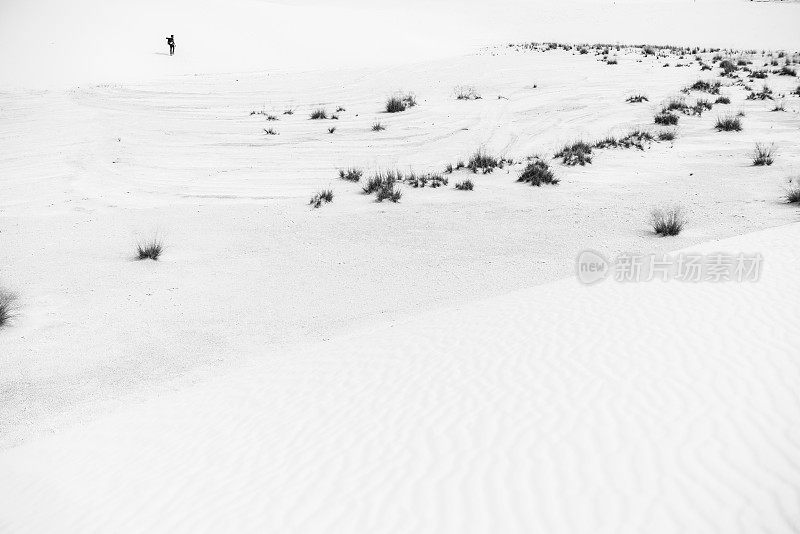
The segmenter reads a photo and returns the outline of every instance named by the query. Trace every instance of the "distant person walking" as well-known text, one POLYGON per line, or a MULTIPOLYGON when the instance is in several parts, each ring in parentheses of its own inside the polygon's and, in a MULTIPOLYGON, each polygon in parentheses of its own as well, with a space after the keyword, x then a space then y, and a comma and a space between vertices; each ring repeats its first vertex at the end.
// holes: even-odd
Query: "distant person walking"
POLYGON ((174 55, 175 47, 174 34, 166 38, 169 47, 170 55, 170 56, 174 55))

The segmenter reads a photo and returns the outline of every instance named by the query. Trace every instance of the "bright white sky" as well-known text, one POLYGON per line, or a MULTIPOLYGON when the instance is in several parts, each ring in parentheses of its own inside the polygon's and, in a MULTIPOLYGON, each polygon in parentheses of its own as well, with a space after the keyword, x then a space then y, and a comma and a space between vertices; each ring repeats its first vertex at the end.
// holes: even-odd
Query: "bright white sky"
POLYGON ((0 88, 67 86, 90 82, 109 82, 156 78, 171 74, 250 71, 255 70, 297 70, 373 65, 438 58, 471 51, 481 44, 547 40, 663 43, 800 49, 800 4, 751 2, 747 0, 553 0, 483 0, 405 0, 401 2, 338 0, 317 3, 313 0, 285 0, 280 3, 251 0, 0 0, 0 88), (165 37, 172 32, 176 35, 177 56, 168 58, 165 37))

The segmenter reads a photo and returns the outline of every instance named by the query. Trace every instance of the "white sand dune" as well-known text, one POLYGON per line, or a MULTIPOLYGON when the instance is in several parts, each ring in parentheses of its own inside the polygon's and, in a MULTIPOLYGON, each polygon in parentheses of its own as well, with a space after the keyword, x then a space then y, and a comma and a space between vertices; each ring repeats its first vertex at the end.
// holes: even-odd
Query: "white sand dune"
POLYGON ((796 3, 758 3, 745 0, 501 0, 408 0, 401 2, 354 0, 285 0, 277 3, 258 0, 147 0, 127 1, 83 0, 5 0, 0 3, 0 88, 67 87, 78 84, 146 80, 173 74, 183 74, 316 69, 361 66, 388 66, 403 62, 446 57, 471 51, 478 45, 513 42, 555 40, 574 42, 644 43, 770 49, 800 49, 800 6, 796 3), (176 34, 178 54, 168 58, 165 35, 176 34))
MULTIPOLYGON (((452 183, 470 177, 477 183, 473 194, 442 189, 406 189, 402 203, 386 207, 359 193, 361 186, 337 179, 336 169, 354 164, 365 169, 440 170, 480 147, 519 160, 531 154, 550 154, 563 143, 582 136, 589 140, 651 124, 655 109, 703 74, 698 67, 663 68, 664 59, 642 58, 638 51, 620 52, 616 67, 599 62, 593 56, 504 50, 384 70, 366 69, 299 75, 213 75, 78 89, 1 95, 0 197, 0 283, 21 294, 21 317, 3 335, 1 445, 5 446, 92 417, 122 404, 229 369, 278 347, 327 338, 388 321, 529 287, 570 274, 574 256, 585 247, 613 254, 623 251, 661 252, 796 221, 798 210, 780 201, 787 180, 800 166, 798 97, 787 98, 785 113, 770 113, 769 103, 746 100, 742 87, 723 87, 732 102, 700 117, 682 117, 675 143, 653 143, 648 150, 599 150, 591 167, 554 166, 561 183, 555 188, 532 188, 514 182, 520 166, 489 174, 453 173, 452 183), (646 227, 650 208, 682 203, 691 222, 677 239, 655 239, 646 227), (136 241, 156 233, 163 237, 167 250, 157 265, 129 261, 136 241), (417 92, 419 107, 391 116, 380 111, 386 96, 403 88, 417 92), (775 142, 779 153, 771 167, 753 167, 749 157, 756 142, 775 142), (713 130, 716 115, 744 110, 744 131, 728 135, 713 130), (337 121, 309 121, 308 112, 318 106, 346 108, 337 121), (474 102, 455 101, 452 88, 463 83, 475 85, 485 98, 474 102), (308 210, 310 194, 331 186, 336 200, 321 210, 308 210), (650 95, 650 103, 627 105, 625 97, 640 90, 650 95), (249 112, 262 109, 281 118, 271 122, 249 112), (385 132, 371 132, 375 119, 387 125, 385 132), (272 125, 280 135, 263 134, 272 125)), ((769 82, 780 93, 793 89, 794 78, 772 76, 769 82)))
POLYGON ((796 352, 800 321, 798 275, 800 223, 692 247, 695 252, 763 253, 763 275, 759 283, 615 283, 586 287, 570 279, 408 320, 296 350, 265 355, 260 362, 218 380, 143 403, 106 418, 4 452, 0 458, 0 524, 8 532, 497 532, 660 532, 791 533, 800 525, 800 364, 796 352))
POLYGON ((536 153, 548 157, 566 142, 653 127, 653 115, 669 97, 710 97, 679 92, 689 83, 714 76, 689 57, 643 57, 639 49, 614 50, 618 65, 564 50, 536 52, 501 46, 474 51, 479 44, 548 40, 669 43, 755 48, 754 69, 771 59, 762 48, 800 49, 800 5, 729 0, 514 2, 412 1, 390 6, 364 0, 133 2, 0 1, 0 287, 19 293, 19 314, 0 333, 0 532, 373 532, 788 533, 800 530, 800 411, 798 210, 781 199, 789 177, 800 173, 798 78, 770 74, 767 83, 784 99, 786 112, 771 112, 774 102, 746 100, 747 90, 726 78, 722 93, 732 101, 700 116, 681 116, 675 142, 653 142, 644 150, 596 150, 592 165, 571 168, 552 161, 559 185, 537 188, 515 182, 520 163, 486 175, 455 171, 447 188, 404 187, 401 204, 379 204, 336 176, 339 167, 439 171, 479 148, 520 161, 536 153), (759 283, 655 283, 580 285, 571 278, 576 254, 589 247, 612 257, 621 252, 658 253, 685 250, 762 253, 765 271, 759 283), (649 210, 682 204, 689 222, 678 237, 659 239, 646 227, 649 210), (161 236, 166 250, 158 262, 131 261, 137 240, 161 236), (382 111, 386 96, 402 90, 416 93, 419 106, 391 116, 382 111), (776 144, 777 157, 770 167, 752 167, 750 156, 756 142, 776 144), (713 128, 717 115, 743 112, 744 131, 722 134, 713 128), (332 187, 335 201, 316 211, 307 206, 310 194, 332 187), (484 99, 457 102, 453 90, 459 85, 474 85, 484 99), (310 110, 341 108, 338 120, 309 121, 310 110), (166 34, 176 33, 178 56, 164 56, 166 34), (472 193, 453 190, 453 181, 474 180, 472 193), (627 95, 647 93, 648 103, 627 104, 627 95))

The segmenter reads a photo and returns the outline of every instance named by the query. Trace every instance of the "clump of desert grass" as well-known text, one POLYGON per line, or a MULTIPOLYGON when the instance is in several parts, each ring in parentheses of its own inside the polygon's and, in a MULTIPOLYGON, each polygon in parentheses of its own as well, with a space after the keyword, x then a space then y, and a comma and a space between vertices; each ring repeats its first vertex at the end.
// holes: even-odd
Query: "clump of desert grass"
POLYGON ((562 149, 554 154, 554 158, 561 158, 563 164, 570 166, 579 165, 583 166, 592 162, 592 145, 581 140, 565 145, 562 149))
POLYGON ((659 141, 672 141, 676 138, 676 134, 675 130, 662 130, 658 132, 657 137, 659 141))
POLYGON ((662 107, 661 113, 673 111, 679 111, 688 114, 691 110, 690 106, 686 103, 685 99, 681 97, 682 98, 672 98, 662 107))
POLYGON ((752 156, 753 166, 769 166, 774 162, 775 150, 774 144, 766 145, 759 143, 757 143, 752 156))
POLYGON ((377 121, 375 122, 374 122, 371 128, 372 131, 382 131, 386 129, 386 128, 381 122, 377 121))
POLYGON ((730 115, 718 116, 715 126, 715 129, 719 131, 737 131, 737 132, 742 130, 741 120, 738 116, 730 115))
POLYGON ((655 140, 653 134, 647 130, 637 129, 633 130, 626 135, 620 138, 609 136, 594 143, 593 148, 599 149, 612 148, 637 148, 644 151, 644 144, 655 140))
POLYGON ((723 70, 723 75, 729 76, 738 70, 738 65, 733 63, 730 59, 725 59, 719 63, 719 67, 723 70))
POLYGON ((780 101, 775 104, 775 106, 770 110, 773 112, 784 112, 785 110, 785 103, 784 101, 780 101))
POLYGON ((717 80, 712 81, 704 80, 697 80, 692 84, 684 89, 684 92, 695 91, 700 91, 715 95, 720 93, 721 82, 717 80))
POLYGON ((329 203, 333 201, 333 194, 332 190, 328 189, 329 190, 323 190, 319 192, 314 194, 309 201, 309 205, 313 208, 317 208, 321 207, 325 203, 329 203))
POLYGON ((331 134, 332 134, 336 131, 336 127, 329 127, 328 129, 328 133, 331 134))
POLYGON ((781 69, 774 71, 773 72, 779 75, 784 76, 789 76, 796 77, 797 73, 796 69, 793 68, 786 65, 784 65, 781 69))
POLYGON ((378 190, 376 196, 376 201, 381 202, 384 200, 388 200, 394 203, 399 202, 402 197, 402 191, 393 186, 391 187, 385 187, 378 190))
POLYGON ((663 111, 654 116, 654 123, 659 125, 666 126, 673 126, 678 124, 679 117, 675 114, 668 111, 663 111))
POLYGON ((626 98, 626 102, 631 103, 638 103, 645 102, 649 101, 647 96, 646 96, 642 94, 635 94, 626 98))
POLYGON ((292 108, 288 108, 283 111, 284 116, 285 115, 292 115, 294 114, 294 110, 292 108))
POLYGON ((351 167, 346 169, 339 169, 339 175, 340 179, 352 182, 359 182, 364 172, 360 169, 355 167, 351 167))
POLYGON ((731 102, 730 98, 726 96, 719 96, 715 101, 714 103, 717 104, 724 104, 722 105, 730 104, 731 102))
POLYGON ((681 208, 677 206, 669 209, 664 209, 656 208, 651 211, 650 220, 650 224, 656 234, 663 236, 676 236, 681 232, 685 225, 685 218, 681 208))
POLYGON ((347 110, 344 107, 340 106, 338 106, 336 110, 336 113, 344 112, 347 110))
POLYGON ((474 183, 469 179, 465 179, 464 181, 456 183, 454 187, 455 187, 456 190, 468 191, 472 191, 474 188, 474 183))
POLYGON ((271 127, 263 130, 268 135, 276 135, 279 133, 273 128, 271 127))
POLYGON ((405 111, 406 107, 405 105, 399 97, 392 96, 386 101, 385 109, 387 113, 395 113, 405 111))
POLYGON ((278 120, 278 117, 263 110, 259 111, 251 111, 250 115, 261 115, 265 116, 266 120, 270 121, 274 121, 278 120))
POLYGON ((327 111, 323 108, 318 108, 311 112, 310 119, 315 120, 319 120, 328 119, 327 111))
POLYGON ((408 108, 413 107, 417 104, 415 97, 412 93, 403 93, 405 94, 395 95, 388 98, 385 105, 385 111, 388 113, 395 113, 404 111, 408 108))
POLYGON ((377 203, 385 200, 389 200, 395 203, 399 201, 402 196, 402 192, 395 185, 403 180, 403 176, 401 172, 397 171, 389 171, 377 173, 367 180, 366 184, 362 188, 363 194, 375 194, 377 203))
POLYGON ((484 174, 491 173, 496 168, 502 168, 511 161, 501 157, 497 157, 489 153, 483 148, 479 148, 471 155, 465 167, 469 169, 474 173, 480 171, 484 174))
POLYGON ((136 260, 144 260, 148 259, 157 261, 163 252, 164 248, 163 242, 158 236, 138 243, 136 249, 136 260))
POLYGON ((786 202, 793 204, 800 204, 800 176, 796 176, 795 178, 789 180, 789 187, 786 188, 786 202))
POLYGON ((697 99, 694 104, 690 105, 686 102, 684 98, 672 98, 662 108, 661 113, 677 111, 687 115, 696 115, 701 116, 704 111, 712 109, 713 104, 708 99, 697 99))
POLYGON ((16 314, 18 298, 16 294, 1 288, 0 289, 0 327, 6 326, 16 314))
POLYGON ((766 70, 755 70, 750 73, 750 78, 757 79, 765 79, 769 76, 766 70))
POLYGON ((766 99, 773 100, 773 92, 771 88, 766 85, 764 85, 762 89, 758 92, 753 91, 745 98, 748 100, 768 100, 766 99))
POLYGON ((458 86, 454 89, 455 98, 458 100, 478 100, 483 98, 478 92, 475 87, 462 85, 458 86))
POLYGON ((435 188, 448 185, 449 181, 446 177, 439 173, 421 173, 411 172, 398 178, 399 180, 408 185, 415 188, 422 188, 426 187, 435 188))
POLYGON ((713 105, 709 100, 703 99, 697 99, 694 104, 691 108, 691 112, 696 115, 701 116, 703 112, 712 109, 713 105))
POLYGON ((785 197, 787 203, 800 204, 800 176, 799 176, 789 180, 789 185, 786 190, 785 197))
POLYGON ((547 162, 538 157, 534 157, 525 167, 517 180, 518 182, 529 183, 530 185, 539 187, 543 184, 548 184, 555 185, 559 183, 559 179, 555 177, 547 162))

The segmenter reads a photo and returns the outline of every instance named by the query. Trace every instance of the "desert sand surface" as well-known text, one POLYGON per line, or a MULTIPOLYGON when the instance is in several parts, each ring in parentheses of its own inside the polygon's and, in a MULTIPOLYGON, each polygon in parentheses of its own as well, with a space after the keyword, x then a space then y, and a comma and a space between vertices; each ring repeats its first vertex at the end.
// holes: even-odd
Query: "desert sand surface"
POLYGON ((765 268, 758 283, 687 284, 678 282, 625 284, 609 281, 589 288, 569 279, 437 312, 294 350, 262 353, 260 360, 217 380, 156 398, 87 424, 6 451, 0 458, 0 490, 4 528, 10 532, 481 532, 794 532, 800 519, 799 470, 800 366, 796 351, 798 283, 800 224, 794 224, 692 247, 695 252, 762 252, 765 268))
POLYGON ((800 78, 776 72, 800 59, 800 6, 795 3, 701 2, 436 3, 386 6, 363 2, 259 2, 117 5, 89 1, 32 4, 13 0, 0 6, 0 288, 16 293, 16 316, 0 329, 0 532, 532 532, 795 532, 800 528, 799 411, 798 204, 786 202, 786 189, 800 183, 800 78), (759 281, 715 283, 652 282, 581 285, 575 278, 575 257, 588 248, 606 255, 711 252, 761 254, 764 266, 759 281), (441 174, 449 183, 437 188, 400 184, 401 202, 379 202, 361 190, 371 174, 390 171, 441 174), (594 148, 591 164, 571 166, 552 156, 566 144, 622 137, 637 129, 656 136, 639 148, 594 148), (659 237, 647 223, 651 209, 681 206, 687 222, 679 236, 659 237), (534 155, 548 162, 559 183, 534 187, 516 180, 534 155), (511 161, 489 173, 446 169, 480 150, 511 161), (546 39, 697 46, 697 50, 622 46, 531 46, 546 39), (654 125, 654 116, 676 98, 691 106, 708 99, 711 110, 677 112, 677 126, 654 125), (157 237, 165 246, 159 261, 135 261, 136 244, 157 237), (418 104, 399 113, 384 112, 387 97, 412 93, 418 104), (772 165, 753 166, 755 144, 775 147, 772 165), (715 94, 685 89, 700 79, 721 82, 715 94), (308 198, 327 188, 334 201, 313 210, 308 198), (742 131, 717 131, 721 117, 739 118, 742 131), (720 58, 743 62, 731 76, 721 76, 720 58), (359 184, 338 178, 350 166, 365 172, 359 184), (176 33, 176 57, 165 55, 164 35, 176 33), (481 99, 457 100, 464 87, 474 88, 481 99), (310 120, 317 108, 338 119, 310 120), (453 188, 466 179, 475 183, 472 192, 453 188))

